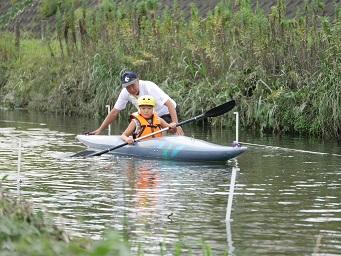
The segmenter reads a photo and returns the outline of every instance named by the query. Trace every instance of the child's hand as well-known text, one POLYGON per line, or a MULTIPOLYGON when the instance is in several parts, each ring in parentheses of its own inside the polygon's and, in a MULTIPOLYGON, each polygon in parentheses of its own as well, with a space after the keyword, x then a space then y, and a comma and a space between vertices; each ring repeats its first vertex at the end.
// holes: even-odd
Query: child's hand
POLYGON ((126 138, 125 137, 125 141, 129 144, 133 144, 135 142, 133 138, 130 136, 126 138))

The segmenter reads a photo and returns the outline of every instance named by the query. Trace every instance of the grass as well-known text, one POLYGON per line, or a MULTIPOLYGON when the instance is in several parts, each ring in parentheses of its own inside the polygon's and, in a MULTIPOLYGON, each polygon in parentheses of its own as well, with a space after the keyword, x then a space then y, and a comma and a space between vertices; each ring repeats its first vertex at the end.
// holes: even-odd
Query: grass
MULTIPOLYGON (((85 115, 104 116, 106 104, 113 105, 120 89, 118 74, 124 68, 135 70, 141 75, 141 79, 151 80, 157 83, 181 105, 183 119, 188 118, 232 98, 237 98, 242 126, 264 132, 293 132, 340 140, 341 133, 339 88, 341 53, 339 39, 341 34, 340 5, 336 5, 336 14, 334 18, 319 16, 324 6, 314 2, 306 5, 296 18, 285 18, 285 0, 280 0, 268 15, 257 9, 252 9, 249 1, 223 1, 205 18, 200 18, 196 7, 192 6, 191 15, 187 20, 175 3, 173 7, 165 10, 163 16, 156 16, 157 1, 138 1, 135 8, 131 8, 132 3, 103 1, 98 9, 87 9, 84 5, 61 1, 61 6, 56 11, 56 29, 47 33, 45 42, 30 38, 22 40, 20 52, 12 55, 5 67, 7 79, 0 96, 7 105, 34 108, 40 110, 85 115), (48 103, 40 99, 49 98, 48 103)), ((233 122, 225 117, 212 120, 214 125, 227 126, 233 122)), ((0 53, 4 54, 7 43, 0 43, 0 53)))

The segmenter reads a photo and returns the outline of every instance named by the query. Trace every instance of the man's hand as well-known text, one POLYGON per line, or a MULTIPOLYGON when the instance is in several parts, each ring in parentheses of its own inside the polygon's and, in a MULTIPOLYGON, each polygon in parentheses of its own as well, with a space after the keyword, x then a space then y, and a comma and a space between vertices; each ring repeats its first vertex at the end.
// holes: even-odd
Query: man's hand
POLYGON ((184 134, 183 130, 180 126, 176 128, 176 133, 175 134, 180 136, 184 136, 184 134))
POLYGON ((180 127, 176 127, 177 123, 173 122, 171 123, 169 123, 170 131, 170 132, 174 134, 183 136, 184 134, 184 133, 181 127, 179 126, 180 127))

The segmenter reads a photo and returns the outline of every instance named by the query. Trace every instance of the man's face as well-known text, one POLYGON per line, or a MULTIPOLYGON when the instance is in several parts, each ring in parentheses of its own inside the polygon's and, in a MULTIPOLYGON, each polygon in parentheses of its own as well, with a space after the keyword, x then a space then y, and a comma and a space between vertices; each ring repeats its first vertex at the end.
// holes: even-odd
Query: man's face
POLYGON ((126 88, 129 94, 133 95, 134 96, 138 96, 139 94, 139 92, 138 79, 135 83, 128 86, 126 88))

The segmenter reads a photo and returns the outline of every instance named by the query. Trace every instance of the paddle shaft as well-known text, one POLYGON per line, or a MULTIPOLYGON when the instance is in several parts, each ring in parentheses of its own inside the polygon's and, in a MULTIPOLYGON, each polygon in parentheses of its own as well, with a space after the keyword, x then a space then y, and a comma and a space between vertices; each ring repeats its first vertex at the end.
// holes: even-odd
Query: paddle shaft
MULTIPOLYGON (((227 102, 212 109, 204 113, 190 119, 181 122, 176 124, 176 127, 201 119, 205 117, 213 117, 221 115, 227 112, 232 109, 235 105, 235 100, 230 100, 232 101, 227 102)), ((120 148, 129 144, 129 143, 125 142, 114 147, 94 153, 93 153, 87 156, 98 156, 109 152, 116 149, 120 148)), ((139 141, 157 134, 161 133, 170 129, 169 127, 160 130, 135 139, 134 142, 138 142, 139 141)))

